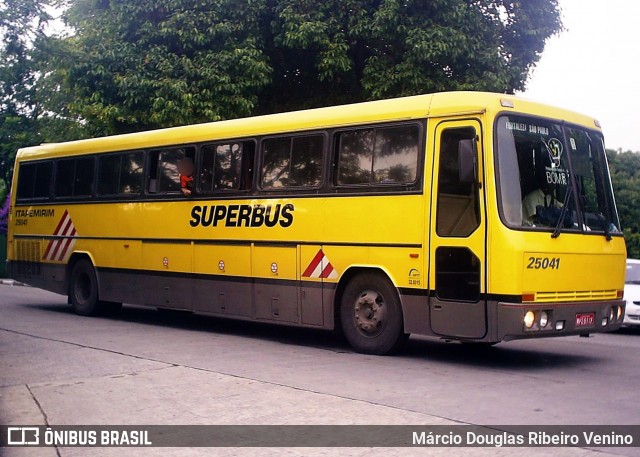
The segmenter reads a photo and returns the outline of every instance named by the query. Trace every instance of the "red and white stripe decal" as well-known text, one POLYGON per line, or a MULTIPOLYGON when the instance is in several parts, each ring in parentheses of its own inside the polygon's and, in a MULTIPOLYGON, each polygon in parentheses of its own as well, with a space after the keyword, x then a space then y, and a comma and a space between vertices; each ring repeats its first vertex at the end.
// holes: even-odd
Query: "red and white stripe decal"
POLYGON ((321 249, 320 249, 301 276, 306 277, 328 279, 338 279, 338 274, 337 272, 321 249))
POLYGON ((44 253, 43 260, 56 261, 61 261, 65 260, 72 249, 76 241, 75 237, 77 232, 68 212, 66 209, 54 232, 54 238, 50 240, 44 253))

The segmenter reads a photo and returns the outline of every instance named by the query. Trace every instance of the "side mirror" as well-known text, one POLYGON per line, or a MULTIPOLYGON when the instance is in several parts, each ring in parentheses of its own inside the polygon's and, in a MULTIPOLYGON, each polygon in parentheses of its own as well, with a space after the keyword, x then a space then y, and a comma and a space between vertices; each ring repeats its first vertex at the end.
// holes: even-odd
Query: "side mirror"
POLYGON ((477 182, 477 152, 475 139, 461 139, 458 144, 458 156, 459 178, 462 183, 473 183, 477 182))

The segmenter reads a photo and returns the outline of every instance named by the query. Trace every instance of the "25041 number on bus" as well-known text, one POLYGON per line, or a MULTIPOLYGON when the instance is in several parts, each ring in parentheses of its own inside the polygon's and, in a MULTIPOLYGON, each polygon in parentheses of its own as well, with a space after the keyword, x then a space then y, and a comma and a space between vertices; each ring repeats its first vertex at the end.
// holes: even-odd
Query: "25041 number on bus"
POLYGON ((528 260, 527 269, 542 269, 544 270, 549 269, 556 270, 560 268, 561 259, 556 257, 551 258, 547 257, 529 257, 528 260))

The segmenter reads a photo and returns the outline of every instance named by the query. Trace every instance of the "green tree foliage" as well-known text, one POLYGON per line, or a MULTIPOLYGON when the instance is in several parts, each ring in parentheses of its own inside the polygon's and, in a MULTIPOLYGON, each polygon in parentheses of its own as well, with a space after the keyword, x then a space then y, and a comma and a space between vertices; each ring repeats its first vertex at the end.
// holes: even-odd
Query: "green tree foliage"
POLYGON ((58 96, 56 90, 44 91, 40 88, 43 73, 44 63, 49 60, 51 51, 44 30, 50 18, 46 11, 49 0, 4 0, 0 5, 0 37, 2 41, 0 45, 0 203, 10 186, 16 152, 19 148, 43 142, 57 141, 81 137, 82 126, 73 120, 60 117, 64 110, 53 113, 49 111, 58 96))
POLYGON ((0 107, 3 114, 14 116, 24 114, 32 114, 37 108, 35 93, 35 87, 36 71, 30 50, 31 45, 42 36, 43 26, 49 18, 44 9, 47 0, 4 0, 0 5, 0 33, 3 39, 0 51, 1 60, 0 71, 0 107))
POLYGON ((62 41, 50 78, 72 95, 69 109, 88 123, 96 133, 116 133, 304 108, 446 90, 489 90, 509 93, 523 88, 530 69, 540 57, 546 39, 561 29, 557 0, 508 1, 504 0, 327 0, 322 2, 307 0, 71 0, 66 20, 75 33, 62 41))
POLYGON ((265 7, 263 1, 240 2, 233 0, 204 1, 200 0, 75 0, 65 16, 75 35, 61 42, 59 57, 54 63, 55 75, 74 96, 70 109, 89 122, 95 133, 108 134, 216 120, 249 115, 257 100, 258 91, 269 83, 270 67, 260 45, 260 13, 265 7))
POLYGON ((45 2, 38 0, 6 0, 0 4, 0 36, 2 40, 0 47, 0 175, 0 197, 3 197, 10 185, 14 159, 17 148, 37 141, 37 130, 35 122, 39 109, 35 94, 36 69, 29 48, 42 32, 42 26, 48 18, 43 7, 45 2))
POLYGON ((310 0, 278 0, 272 12, 271 30, 265 38, 266 50, 274 69, 272 86, 277 90, 264 91, 258 110, 262 112, 393 97, 449 90, 485 90, 510 93, 523 88, 530 69, 538 60, 547 38, 561 30, 556 0, 511 1, 423 0, 328 0, 321 2, 310 0))
POLYGON ((617 206, 627 245, 628 257, 633 258, 640 259, 640 153, 635 153, 630 151, 618 153, 612 150, 607 150, 607 154, 617 206))

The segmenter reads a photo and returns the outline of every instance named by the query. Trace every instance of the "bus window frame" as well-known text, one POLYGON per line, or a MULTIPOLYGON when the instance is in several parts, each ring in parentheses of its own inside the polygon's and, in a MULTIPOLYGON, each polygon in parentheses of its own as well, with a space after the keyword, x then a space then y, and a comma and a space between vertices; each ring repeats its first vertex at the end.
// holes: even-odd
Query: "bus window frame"
POLYGON ((142 196, 153 199, 165 199, 169 198, 179 200, 186 198, 180 189, 172 191, 162 191, 158 190, 159 180, 158 175, 160 156, 161 152, 166 151, 172 151, 180 149, 185 149, 185 157, 189 157, 186 154, 186 148, 193 148, 194 154, 192 158, 194 165, 194 170, 193 175, 196 175, 197 171, 196 163, 201 143, 187 143, 183 144, 178 144, 160 145, 144 149, 145 155, 145 167, 142 196), (152 165, 152 157, 156 154, 155 167, 155 177, 151 177, 152 165), (156 189, 154 192, 150 191, 150 186, 152 178, 156 180, 156 189))
MULTIPOLYGON (((70 155, 53 159, 54 164, 53 173, 52 184, 50 188, 50 197, 56 202, 78 202, 91 201, 96 199, 97 175, 98 159, 97 161, 98 154, 94 153, 88 154, 70 155), (93 162, 93 178, 91 184, 91 190, 90 194, 78 195, 68 195, 58 196, 56 193, 56 186, 58 178, 58 165, 61 161, 70 160, 78 161, 84 159, 91 159, 93 162)), ((74 163, 74 180, 77 172, 77 163, 74 163)), ((75 193, 75 183, 73 183, 72 192, 75 193)))
POLYGON ((333 129, 331 133, 331 157, 328 163, 330 170, 328 181, 330 189, 338 193, 353 193, 365 195, 376 194, 423 192, 424 169, 426 157, 427 129, 427 117, 414 120, 406 120, 395 122, 389 122, 355 125, 333 129), (392 128, 402 127, 403 126, 414 126, 418 128, 418 149, 415 180, 408 183, 376 183, 372 182, 359 184, 338 184, 339 154, 339 135, 346 132, 352 132, 358 130, 392 128))
MULTIPOLYGON (((16 174, 17 178, 16 196, 15 201, 17 206, 18 205, 36 203, 45 203, 53 200, 53 188, 55 181, 55 159, 38 159, 40 160, 28 161, 21 161, 20 163, 16 174), (51 163, 51 178, 49 182, 49 191, 47 197, 41 197, 19 198, 18 194, 18 190, 20 183, 20 172, 23 166, 32 164, 36 166, 43 163, 51 163)), ((35 187, 35 181, 32 186, 35 187)))
MULTIPOLYGON (((255 190, 255 176, 256 162, 258 154, 257 149, 259 146, 259 140, 255 137, 245 137, 243 138, 235 138, 225 139, 225 138, 198 143, 197 145, 194 175, 196 182, 197 195, 204 199, 226 198, 227 197, 251 195, 255 190), (235 189, 218 189, 210 191, 203 191, 201 187, 201 178, 203 163, 203 149, 208 146, 214 146, 234 143, 242 143, 243 147, 239 188, 235 189), (244 161, 245 147, 247 143, 253 143, 253 155, 252 160, 244 161), (249 167, 249 183, 244 183, 248 188, 242 188, 243 184, 243 174, 247 169, 244 167, 249 167)), ((215 170, 215 161, 214 163, 214 172, 215 170)))
POLYGON ((32 161, 21 161, 19 165, 50 162, 52 167, 52 177, 49 187, 49 196, 44 198, 16 199, 16 205, 93 201, 103 203, 113 202, 168 201, 183 200, 187 198, 180 192, 172 191, 162 192, 149 190, 153 167, 151 161, 156 156, 156 181, 157 179, 157 161, 162 150, 168 150, 194 148, 194 175, 197 192, 194 197, 204 200, 259 197, 272 198, 283 196, 314 196, 365 195, 418 194, 423 192, 426 154, 427 132, 427 117, 413 120, 405 120, 393 122, 370 123, 331 128, 242 137, 213 139, 205 142, 159 145, 140 149, 128 148, 77 155, 67 155, 57 158, 40 159, 32 161), (340 133, 363 129, 394 128, 408 125, 417 127, 419 136, 416 178, 412 183, 378 183, 339 185, 334 184, 338 154, 337 141, 340 133), (320 184, 316 186, 294 186, 283 188, 268 188, 264 190, 261 186, 262 142, 269 139, 285 137, 294 138, 320 135, 324 141, 322 153, 323 164, 321 168, 322 176, 320 184), (202 164, 202 151, 204 146, 222 144, 226 143, 253 143, 253 156, 251 161, 243 161, 242 168, 248 167, 249 179, 246 183, 247 188, 217 190, 213 192, 200 192, 200 175, 202 164), (104 195, 99 195, 97 191, 98 185, 99 161, 102 156, 125 154, 142 152, 144 163, 142 186, 140 193, 104 195), (90 157, 93 161, 93 172, 92 195, 56 197, 57 161, 90 157))
POLYGON ((329 155, 329 143, 331 136, 327 130, 315 130, 311 131, 293 132, 264 136, 259 138, 258 145, 258 149, 255 154, 254 177, 252 191, 258 194, 266 195, 289 194, 292 192, 303 194, 311 193, 315 195, 320 190, 326 188, 327 174, 326 167, 329 155), (322 154, 321 175, 320 183, 315 186, 290 186, 278 188, 263 188, 262 183, 263 147, 263 143, 269 140, 281 138, 289 138, 292 144, 295 138, 307 137, 320 136, 323 140, 322 154))
MULTIPOLYGON (((96 155, 95 190, 95 196, 98 201, 135 201, 140 199, 144 194, 146 179, 147 151, 143 149, 126 149, 124 150, 110 151, 96 155), (142 152, 143 162, 143 171, 141 181, 141 190, 136 193, 101 194, 98 192, 99 184, 100 160, 102 157, 117 156, 122 156, 130 154, 138 154, 142 152)), ((120 175, 119 177, 119 184, 120 182, 120 175)))

